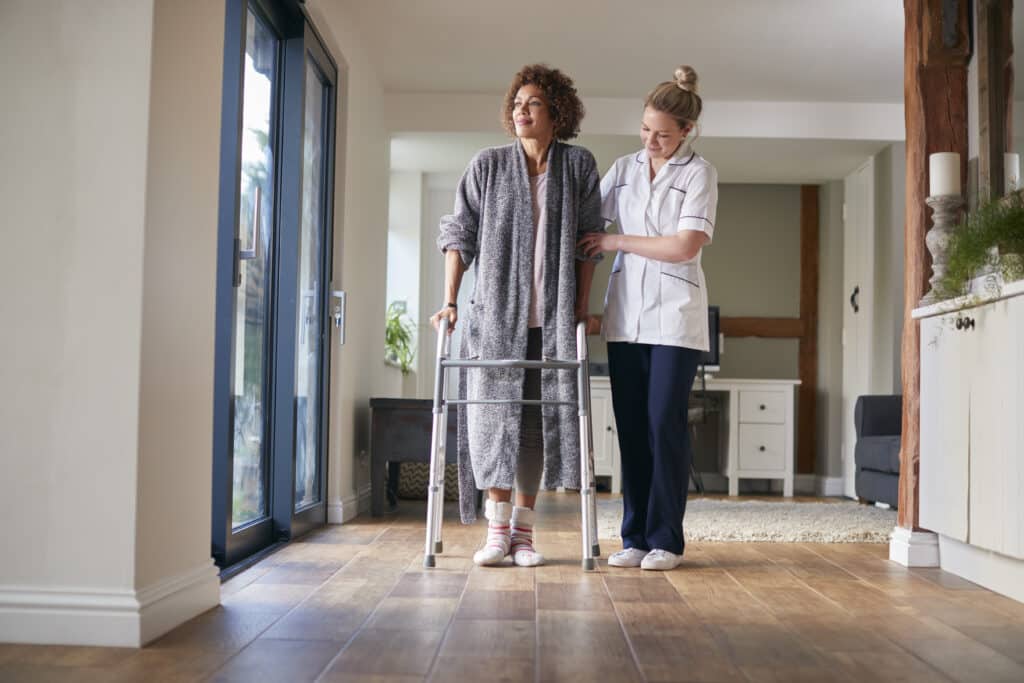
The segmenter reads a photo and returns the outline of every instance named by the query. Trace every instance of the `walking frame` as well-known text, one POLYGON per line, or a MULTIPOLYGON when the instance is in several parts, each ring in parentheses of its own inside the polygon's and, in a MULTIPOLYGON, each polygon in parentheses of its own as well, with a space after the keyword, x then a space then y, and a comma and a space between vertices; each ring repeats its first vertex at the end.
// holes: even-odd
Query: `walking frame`
POLYGON ((596 492, 591 418, 589 364, 585 322, 577 324, 577 360, 470 360, 450 359, 450 338, 447 318, 442 318, 439 325, 433 406, 433 421, 428 489, 427 516, 424 567, 435 567, 437 555, 443 552, 442 532, 444 489, 444 471, 449 405, 490 404, 517 404, 525 406, 575 405, 578 409, 580 456, 582 531, 582 566, 584 570, 594 570, 600 551, 597 535, 596 492), (576 403, 564 401, 515 399, 448 400, 447 395, 447 371, 453 368, 503 368, 576 370, 578 379, 578 396, 576 403))

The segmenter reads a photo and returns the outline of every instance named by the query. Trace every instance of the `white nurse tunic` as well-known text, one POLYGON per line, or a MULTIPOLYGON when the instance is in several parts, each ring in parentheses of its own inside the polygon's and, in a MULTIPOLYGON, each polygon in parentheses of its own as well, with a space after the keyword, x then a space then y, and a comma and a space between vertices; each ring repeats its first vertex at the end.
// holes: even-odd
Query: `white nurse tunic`
MULTIPOLYGON (((614 260, 606 297, 603 331, 608 342, 627 342, 684 347, 704 351, 709 350, 708 303, 705 278, 699 250, 694 259, 679 263, 667 263, 620 251, 614 260)), ((608 224, 616 223, 623 234, 643 236, 670 236, 684 230, 695 230, 707 234, 709 243, 713 235, 717 201, 717 173, 714 167, 684 144, 651 181, 648 154, 643 151, 619 158, 601 181, 602 216, 608 224)))

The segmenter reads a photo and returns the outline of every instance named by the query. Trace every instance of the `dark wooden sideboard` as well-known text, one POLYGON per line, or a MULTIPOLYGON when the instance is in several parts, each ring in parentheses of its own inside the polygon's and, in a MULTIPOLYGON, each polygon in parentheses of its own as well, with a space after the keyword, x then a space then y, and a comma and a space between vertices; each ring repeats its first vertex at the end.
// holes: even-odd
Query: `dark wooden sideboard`
MULTIPOLYGON (((387 469, 389 465, 396 470, 401 462, 418 462, 429 463, 432 431, 432 399, 420 399, 372 398, 370 402, 371 416, 370 467, 371 487, 371 514, 377 516, 384 514, 386 507, 387 469)), ((456 463, 457 427, 457 409, 449 408, 446 463, 456 463)))

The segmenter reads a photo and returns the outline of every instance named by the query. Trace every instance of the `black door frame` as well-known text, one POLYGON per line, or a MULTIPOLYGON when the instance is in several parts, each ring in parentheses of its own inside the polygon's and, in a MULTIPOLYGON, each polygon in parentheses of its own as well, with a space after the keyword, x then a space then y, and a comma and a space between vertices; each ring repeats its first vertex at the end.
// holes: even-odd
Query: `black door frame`
POLYGON ((211 542, 214 559, 221 568, 235 564, 276 542, 286 541, 326 522, 326 498, 330 370, 329 285, 333 278, 334 172, 338 82, 338 68, 296 0, 226 0, 225 42, 217 253, 216 315, 211 542), (233 475, 233 417, 231 403, 231 377, 235 298, 234 288, 240 194, 243 93, 247 14, 251 8, 280 38, 279 65, 276 84, 275 203, 266 352, 270 360, 267 371, 264 444, 269 497, 268 516, 234 530, 232 523, 233 475), (323 173, 322 296, 320 336, 323 372, 320 384, 319 502, 296 513, 294 509, 295 437, 295 326, 297 318, 298 256, 300 228, 305 66, 310 58, 330 87, 326 97, 324 128, 325 153, 323 173))

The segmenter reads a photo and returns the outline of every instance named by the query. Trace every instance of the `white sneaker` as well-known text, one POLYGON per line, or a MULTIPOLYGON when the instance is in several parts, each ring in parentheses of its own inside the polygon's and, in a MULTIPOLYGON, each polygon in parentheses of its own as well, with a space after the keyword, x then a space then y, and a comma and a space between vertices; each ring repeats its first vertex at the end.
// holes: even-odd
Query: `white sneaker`
POLYGON ((613 554, 608 558, 607 563, 609 566, 629 568, 640 567, 644 559, 648 552, 637 548, 627 548, 613 554))
POLYGON ((641 569, 646 570, 666 571, 676 568, 681 562, 683 557, 682 554, 677 555, 668 551, 660 549, 653 549, 644 557, 640 565, 641 569))

